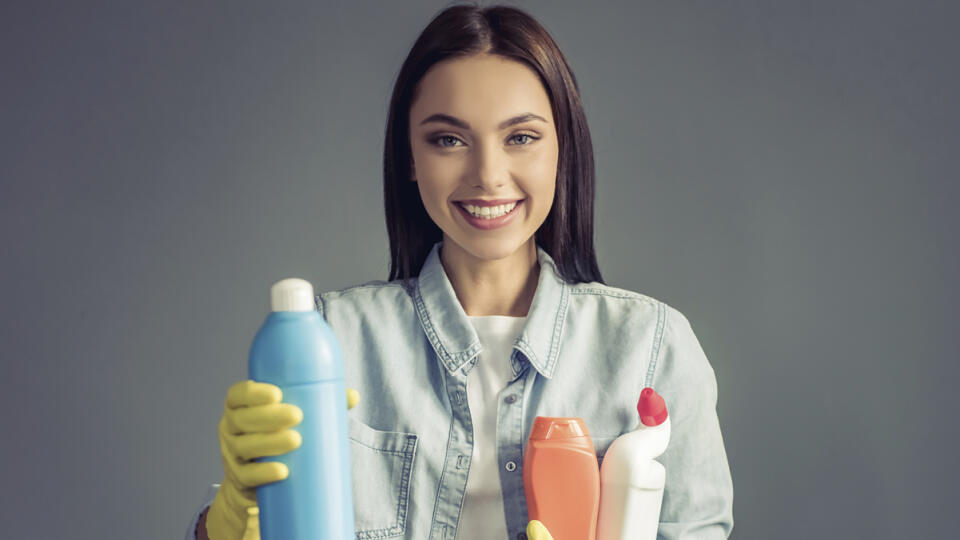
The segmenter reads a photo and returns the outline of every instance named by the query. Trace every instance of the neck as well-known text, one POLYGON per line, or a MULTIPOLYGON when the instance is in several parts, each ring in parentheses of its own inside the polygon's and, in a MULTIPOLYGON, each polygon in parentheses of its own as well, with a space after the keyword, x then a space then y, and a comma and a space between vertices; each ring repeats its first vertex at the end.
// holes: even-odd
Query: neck
POLYGON ((520 317, 527 315, 538 284, 540 271, 534 238, 509 255, 500 259, 481 259, 466 251, 446 237, 440 250, 440 261, 467 316, 481 316, 500 315, 520 317))

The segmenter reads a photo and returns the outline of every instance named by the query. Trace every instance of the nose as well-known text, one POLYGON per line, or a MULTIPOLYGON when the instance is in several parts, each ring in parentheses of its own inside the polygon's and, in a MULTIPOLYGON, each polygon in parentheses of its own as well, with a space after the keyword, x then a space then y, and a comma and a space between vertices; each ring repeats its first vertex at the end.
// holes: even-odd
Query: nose
POLYGON ((468 174, 472 186, 484 192, 495 193, 505 184, 510 174, 509 169, 508 157, 503 149, 495 141, 481 144, 477 146, 478 150, 474 154, 474 161, 472 169, 468 174))

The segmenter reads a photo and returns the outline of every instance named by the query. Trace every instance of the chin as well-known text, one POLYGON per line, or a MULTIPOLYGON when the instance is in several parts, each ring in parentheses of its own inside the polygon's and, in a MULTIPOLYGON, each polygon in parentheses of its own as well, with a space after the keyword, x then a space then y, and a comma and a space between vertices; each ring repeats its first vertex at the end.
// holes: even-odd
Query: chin
POLYGON ((506 258, 514 254, 520 249, 524 247, 530 239, 522 241, 513 238, 507 239, 502 238, 498 239, 491 238, 487 239, 471 239, 464 243, 456 242, 462 249, 479 259, 486 260, 498 260, 506 258))

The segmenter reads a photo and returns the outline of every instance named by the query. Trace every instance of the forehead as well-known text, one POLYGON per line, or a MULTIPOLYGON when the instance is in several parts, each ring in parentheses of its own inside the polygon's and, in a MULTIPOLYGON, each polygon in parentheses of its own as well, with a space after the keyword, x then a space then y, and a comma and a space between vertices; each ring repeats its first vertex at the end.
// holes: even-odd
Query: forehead
POLYGON ((549 98, 536 73, 531 68, 517 61, 491 55, 482 55, 445 60, 431 66, 419 83, 416 99, 411 106, 410 120, 416 125, 424 118, 435 113, 450 114, 466 121, 475 128, 484 127, 491 128, 509 116, 530 111, 552 120, 549 98))

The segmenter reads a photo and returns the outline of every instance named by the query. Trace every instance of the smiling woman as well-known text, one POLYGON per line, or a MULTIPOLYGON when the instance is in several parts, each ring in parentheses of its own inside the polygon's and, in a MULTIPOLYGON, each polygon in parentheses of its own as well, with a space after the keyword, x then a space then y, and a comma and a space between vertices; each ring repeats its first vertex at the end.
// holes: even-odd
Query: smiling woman
MULTIPOLYGON (((478 7, 461 5, 448 8, 434 18, 415 42, 398 75, 391 100, 384 148, 384 191, 391 255, 390 280, 415 277, 434 243, 447 239, 440 256, 451 271, 458 258, 478 262, 506 259, 511 265, 493 273, 528 274, 539 245, 554 257, 563 277, 570 282, 602 282, 593 244, 594 165, 591 138, 574 76, 556 42, 536 20, 521 10, 503 6, 478 7), (521 202, 505 220, 487 224, 484 207, 501 204, 501 200, 521 202), (473 209, 457 204, 469 201, 473 209)), ((502 302, 495 302, 474 312, 504 311, 502 302)), ((510 305, 505 311, 522 311, 510 305)), ((468 270, 461 264, 460 275, 468 270)))
POLYGON ((432 65, 420 82, 410 112, 410 141, 412 152, 411 180, 417 184, 423 205, 432 221, 442 230, 445 249, 440 254, 446 268, 453 274, 455 287, 472 293, 463 295, 467 315, 483 315, 498 310, 525 316, 525 310, 508 302, 517 296, 506 283, 512 282, 532 290, 537 276, 529 271, 536 263, 535 234, 549 214, 554 199, 559 149, 550 100, 535 71, 522 63, 489 53, 452 58, 432 65), (517 283, 511 276, 530 274, 528 283, 517 283), (437 139, 449 138, 455 145, 437 146, 437 139), (484 299, 474 304, 472 298, 484 299))
MULTIPOLYGON (((574 75, 554 40, 533 17, 514 7, 459 5, 442 10, 422 31, 400 70, 391 96, 384 151, 384 206, 391 253, 390 278, 317 295, 316 306, 343 345, 345 381, 363 397, 351 411, 350 456, 357 538, 468 540, 565 537, 556 523, 529 521, 523 480, 524 446, 536 416, 580 417, 588 427, 597 453, 637 425, 636 402, 643 387, 654 387, 670 406, 676 427, 662 461, 667 473, 659 533, 662 538, 727 537, 732 527, 732 482, 716 413, 716 378, 686 318, 674 308, 645 295, 604 284, 593 246, 594 165, 591 140, 574 75)), ((214 520, 256 539, 254 487, 245 483, 245 499, 221 494, 214 520), (235 516, 228 524, 216 516, 235 516)))

